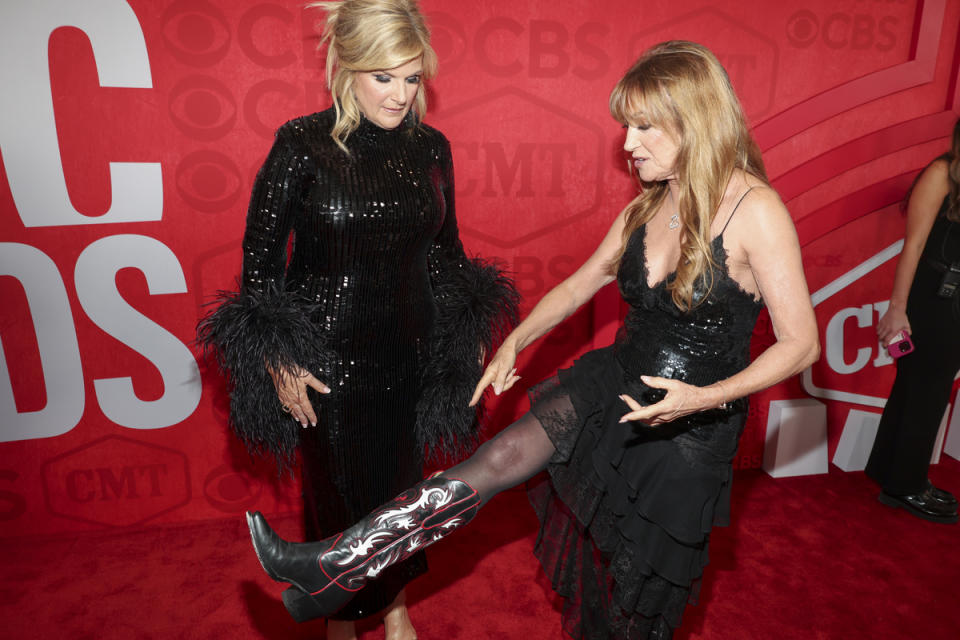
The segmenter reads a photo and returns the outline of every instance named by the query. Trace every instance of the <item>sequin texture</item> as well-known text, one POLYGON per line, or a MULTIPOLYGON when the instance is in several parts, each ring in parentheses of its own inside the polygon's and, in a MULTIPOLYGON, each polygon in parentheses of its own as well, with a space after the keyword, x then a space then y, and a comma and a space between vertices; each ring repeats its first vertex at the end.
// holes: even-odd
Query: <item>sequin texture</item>
MULTIPOLYGON (((244 241, 243 289, 262 290, 272 284, 300 294, 316 305, 312 318, 336 355, 327 370, 312 372, 333 390, 328 396, 309 395, 320 417, 318 426, 301 432, 305 511, 308 539, 320 539, 346 527, 420 478, 422 461, 414 436, 415 409, 420 390, 420 374, 438 313, 433 290, 466 262, 454 214, 452 161, 449 146, 442 134, 409 118, 395 130, 383 130, 365 119, 348 140, 349 156, 336 146, 329 135, 335 114, 330 110, 291 121, 282 127, 253 188, 244 241)), ((337 617, 360 618, 384 608, 406 582, 426 569, 421 555, 392 568, 366 589, 337 617)))

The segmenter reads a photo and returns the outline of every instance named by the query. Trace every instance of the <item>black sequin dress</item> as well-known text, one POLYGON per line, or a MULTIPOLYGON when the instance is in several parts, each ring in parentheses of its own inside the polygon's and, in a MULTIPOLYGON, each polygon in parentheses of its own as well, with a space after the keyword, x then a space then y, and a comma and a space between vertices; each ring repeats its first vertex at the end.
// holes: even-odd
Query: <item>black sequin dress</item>
MULTIPOLYGON (((281 128, 253 188, 243 245, 243 274, 239 293, 227 294, 217 310, 200 323, 200 339, 215 350, 231 381, 231 423, 238 434, 253 450, 273 452, 286 461, 298 446, 301 454, 307 539, 321 539, 342 530, 422 478, 423 448, 469 444, 475 434, 476 414, 466 406, 481 369, 476 356, 481 345, 492 348, 492 337, 515 317, 517 295, 495 266, 466 256, 458 236, 450 146, 441 133, 408 117, 398 129, 385 130, 365 119, 347 141, 349 156, 336 146, 329 134, 335 117, 332 109, 291 121, 281 128), (263 362, 279 367, 302 365, 332 389, 330 395, 309 394, 318 416, 318 427, 302 429, 281 408, 263 362)), ((336 618, 360 619, 385 608, 407 582, 426 570, 425 557, 421 554, 392 568, 364 589, 336 618)))
POLYGON ((664 282, 648 287, 644 248, 645 228, 640 228, 629 240, 617 276, 620 290, 630 309, 613 345, 588 353, 531 392, 532 409, 558 450, 548 466, 549 479, 530 487, 528 494, 542 524, 535 551, 556 592, 565 597, 563 624, 568 635, 588 640, 670 638, 688 601, 695 600, 695 587, 706 563, 710 527, 728 522, 732 462, 746 417, 746 399, 658 427, 617 422, 630 409, 617 397, 624 392, 643 404, 655 403, 663 392, 646 386, 638 377, 648 375, 677 379, 696 385, 707 385, 730 376, 748 366, 750 337, 762 305, 728 276, 722 234, 713 241, 714 285, 706 299, 689 313, 677 309, 664 282))

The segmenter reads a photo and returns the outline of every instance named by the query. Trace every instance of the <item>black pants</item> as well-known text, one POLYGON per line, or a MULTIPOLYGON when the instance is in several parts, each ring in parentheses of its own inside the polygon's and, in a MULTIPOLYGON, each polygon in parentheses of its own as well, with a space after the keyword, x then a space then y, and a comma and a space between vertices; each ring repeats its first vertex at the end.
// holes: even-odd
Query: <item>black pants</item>
POLYGON ((866 471, 886 492, 896 495, 921 493, 927 483, 927 471, 941 420, 949 400, 954 378, 960 366, 960 316, 957 297, 950 299, 938 298, 936 294, 942 275, 921 260, 908 299, 907 314, 910 321, 915 351, 898 360, 896 378, 882 416, 866 471))

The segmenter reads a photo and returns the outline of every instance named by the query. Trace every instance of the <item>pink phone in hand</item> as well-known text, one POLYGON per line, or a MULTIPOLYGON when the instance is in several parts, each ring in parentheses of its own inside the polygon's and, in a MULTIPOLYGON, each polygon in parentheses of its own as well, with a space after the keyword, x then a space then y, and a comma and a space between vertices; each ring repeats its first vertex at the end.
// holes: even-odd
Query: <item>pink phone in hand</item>
POLYGON ((908 354, 914 351, 914 346, 909 335, 902 331, 894 337, 894 339, 887 345, 887 349, 890 356, 895 359, 908 354))

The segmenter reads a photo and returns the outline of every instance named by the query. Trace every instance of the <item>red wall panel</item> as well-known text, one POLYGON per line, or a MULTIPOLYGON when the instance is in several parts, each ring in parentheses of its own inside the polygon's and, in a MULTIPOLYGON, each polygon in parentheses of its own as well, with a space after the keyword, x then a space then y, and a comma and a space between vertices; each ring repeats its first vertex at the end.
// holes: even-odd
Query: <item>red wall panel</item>
MULTIPOLYGON (((246 195, 279 123, 329 105, 313 28, 320 16, 286 0, 112 0, 94 4, 69 0, 15 0, 0 7, 0 78, 0 300, 0 476, 0 537, 222 517, 255 506, 267 512, 298 509, 296 481, 276 479, 269 465, 252 460, 227 433, 223 382, 204 366, 190 341, 204 303, 238 274, 246 195)), ((621 153, 622 131, 605 110, 608 91, 641 50, 667 38, 700 40, 719 54, 740 94, 774 182, 797 223, 824 344, 824 358, 812 368, 806 389, 794 379, 756 396, 736 466, 760 465, 768 403, 822 389, 881 399, 892 381, 893 367, 878 355, 872 326, 888 294, 896 256, 882 253, 902 237, 903 220, 895 206, 919 168, 945 149, 958 106, 960 1, 952 0, 826 0, 773 4, 760 0, 700 2, 548 2, 423 0, 441 62, 439 77, 429 85, 429 122, 444 131, 454 146, 461 230, 469 251, 500 258, 513 269, 528 306, 583 262, 635 190, 621 153), (855 267, 877 263, 860 278, 855 267)), ((612 288, 521 358, 524 382, 536 382, 586 349, 610 340, 620 307, 612 288)), ((827 400, 832 448, 850 408, 878 411, 867 401, 827 400)), ((527 406, 518 391, 493 404, 496 430, 527 406)), ((755 334, 755 352, 773 340, 768 322, 762 319, 755 334)))

